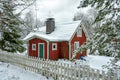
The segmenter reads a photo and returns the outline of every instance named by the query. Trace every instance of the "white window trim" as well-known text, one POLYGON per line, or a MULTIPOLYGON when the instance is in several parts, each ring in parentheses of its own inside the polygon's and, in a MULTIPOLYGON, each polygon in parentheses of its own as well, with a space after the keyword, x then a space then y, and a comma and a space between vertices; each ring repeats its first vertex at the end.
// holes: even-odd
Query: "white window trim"
POLYGON ((82 37, 82 30, 80 26, 77 31, 77 37, 82 37))
POLYGON ((32 50, 36 50, 36 44, 32 44, 32 50), (35 49, 34 47, 35 45, 35 49))
POLYGON ((77 40, 75 43, 74 41, 74 50, 77 50, 75 48, 75 44, 77 44, 78 45, 77 48, 79 48, 79 43, 77 40))
POLYGON ((52 43, 52 50, 57 50, 57 43, 52 43), (55 49, 54 47, 55 45, 55 49))

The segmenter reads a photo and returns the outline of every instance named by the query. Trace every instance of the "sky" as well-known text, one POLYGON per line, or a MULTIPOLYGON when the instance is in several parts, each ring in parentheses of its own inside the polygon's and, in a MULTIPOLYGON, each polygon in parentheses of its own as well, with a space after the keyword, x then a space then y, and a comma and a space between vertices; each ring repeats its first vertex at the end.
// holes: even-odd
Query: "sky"
MULTIPOLYGON (((36 7, 37 11, 37 18, 38 18, 42 21, 46 20, 48 17, 54 17, 56 22, 68 22, 73 20, 74 15, 77 11, 78 10, 77 7, 79 4, 80 0, 37 0, 36 4, 37 8, 36 7)), ((33 14, 36 18, 35 5, 32 6, 28 8, 28 9, 32 11, 33 14)))

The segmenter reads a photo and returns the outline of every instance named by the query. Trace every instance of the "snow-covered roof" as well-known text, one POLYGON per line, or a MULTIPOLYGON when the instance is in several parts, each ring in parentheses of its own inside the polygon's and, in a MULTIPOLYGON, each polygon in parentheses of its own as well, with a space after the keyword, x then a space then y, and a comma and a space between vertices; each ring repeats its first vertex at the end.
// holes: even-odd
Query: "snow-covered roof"
POLYGON ((71 22, 62 24, 57 24, 55 25, 55 29, 52 33, 48 34, 46 34, 46 26, 41 27, 38 29, 36 29, 36 32, 32 32, 27 35, 24 39, 25 40, 29 40, 36 37, 39 38, 45 39, 51 41, 69 41, 76 30, 79 25, 80 25, 81 21, 75 21, 71 22))

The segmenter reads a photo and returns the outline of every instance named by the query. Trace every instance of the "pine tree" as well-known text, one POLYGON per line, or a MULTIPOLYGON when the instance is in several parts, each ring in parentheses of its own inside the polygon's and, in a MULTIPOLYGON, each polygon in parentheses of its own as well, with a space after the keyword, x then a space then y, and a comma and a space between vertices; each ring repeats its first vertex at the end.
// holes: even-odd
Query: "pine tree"
MULTIPOLYGON (((120 66, 118 65, 117 64, 118 61, 120 61, 120 0, 83 0, 80 4, 78 8, 85 7, 89 5, 95 8, 98 12, 98 14, 94 22, 95 23, 101 23, 99 27, 97 27, 95 32, 93 33, 94 35, 92 39, 87 41, 85 45, 81 46, 78 51, 80 51, 80 52, 84 50, 91 49, 90 53, 94 54, 97 50, 100 55, 114 56, 114 59, 112 60, 111 61, 108 65, 104 65, 105 68, 108 68, 108 73, 111 75, 109 76, 114 75, 120 74, 115 71, 120 71, 120 66)), ((75 53, 77 53, 76 51, 75 53)))
POLYGON ((23 47, 23 43, 21 39, 19 38, 21 37, 20 33, 21 29, 18 27, 20 24, 19 20, 17 19, 19 16, 19 14, 14 14, 15 8, 16 6, 13 0, 1 0, 0 7, 1 7, 0 10, 0 30, 2 33, 2 39, 0 39, 0 49, 10 52, 15 52, 20 51, 18 52, 22 52, 26 49, 23 47))
MULTIPOLYGON (((84 0, 79 4, 81 5, 77 8, 86 7, 89 5, 91 5, 91 7, 94 7, 98 12, 98 14, 94 22, 95 23, 101 23, 99 27, 97 27, 93 37, 92 40, 88 41, 86 44, 86 46, 80 46, 84 48, 84 51, 85 50, 89 48, 90 49, 91 49, 90 53, 94 53, 97 50, 101 56, 102 55, 113 56, 120 58, 120 0, 84 0)), ((80 49, 81 52, 83 49, 80 49)))

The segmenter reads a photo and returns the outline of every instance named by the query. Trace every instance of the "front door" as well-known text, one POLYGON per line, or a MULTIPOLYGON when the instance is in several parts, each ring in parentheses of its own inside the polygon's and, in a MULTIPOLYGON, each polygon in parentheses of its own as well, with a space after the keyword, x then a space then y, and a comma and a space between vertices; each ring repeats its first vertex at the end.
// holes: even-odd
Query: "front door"
POLYGON ((41 43, 39 45, 39 57, 42 58, 43 58, 44 54, 44 45, 45 44, 41 43))

